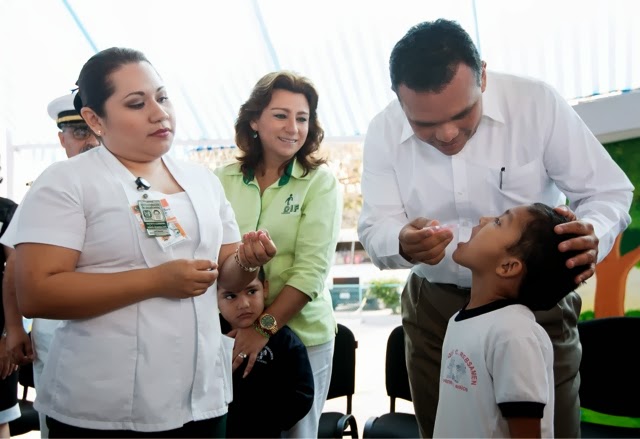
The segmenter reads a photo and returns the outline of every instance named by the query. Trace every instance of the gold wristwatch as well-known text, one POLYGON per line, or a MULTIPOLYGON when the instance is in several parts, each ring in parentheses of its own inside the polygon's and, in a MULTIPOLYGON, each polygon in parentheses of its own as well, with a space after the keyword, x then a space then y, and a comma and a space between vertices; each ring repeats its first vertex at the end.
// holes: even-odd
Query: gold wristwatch
POLYGON ((267 313, 263 313, 257 320, 255 324, 255 329, 259 332, 264 336, 268 338, 274 335, 278 331, 278 327, 277 322, 274 316, 267 313))

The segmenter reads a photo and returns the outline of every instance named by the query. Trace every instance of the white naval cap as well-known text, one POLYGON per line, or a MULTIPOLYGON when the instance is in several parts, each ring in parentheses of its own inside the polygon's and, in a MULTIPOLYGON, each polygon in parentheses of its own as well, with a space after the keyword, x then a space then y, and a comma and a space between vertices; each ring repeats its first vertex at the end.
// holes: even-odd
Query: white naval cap
POLYGON ((59 127, 63 124, 82 123, 86 123, 75 109, 73 103, 75 93, 70 93, 55 99, 48 104, 47 109, 49 115, 56 123, 59 127))

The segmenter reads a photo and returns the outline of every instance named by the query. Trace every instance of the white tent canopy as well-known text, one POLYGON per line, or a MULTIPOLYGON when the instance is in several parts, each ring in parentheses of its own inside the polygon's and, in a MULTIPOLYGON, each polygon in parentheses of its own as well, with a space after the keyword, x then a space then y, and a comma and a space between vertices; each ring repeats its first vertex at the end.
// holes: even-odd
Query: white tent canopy
POLYGON ((473 37, 490 69, 522 74, 546 80, 568 99, 640 88, 640 29, 636 21, 640 11, 638 0, 398 0, 386 3, 359 0, 179 0, 0 0, 0 133, 9 132, 11 145, 34 150, 31 161, 40 154, 43 164, 62 157, 62 150, 49 147, 57 144, 56 130, 46 113, 48 101, 71 90, 83 63, 98 50, 121 45, 143 51, 165 80, 178 117, 176 144, 231 145, 233 137, 233 124, 240 104, 246 99, 256 80, 269 71, 288 68, 310 77, 320 92, 319 115, 329 140, 362 138, 370 119, 393 98, 388 75, 388 58, 393 45, 413 24, 442 17, 457 20, 473 37))
POLYGON ((259 77, 275 69, 292 69, 314 80, 320 92, 320 115, 329 138, 362 136, 371 117, 392 99, 388 74, 388 59, 392 46, 413 24, 442 17, 458 20, 474 38, 490 68, 532 76, 548 81, 568 99, 640 87, 640 27, 635 23, 640 11, 640 2, 633 0, 520 0, 516 2, 505 0, 399 0, 392 2, 373 2, 361 0, 326 0, 318 3, 305 0, 113 0, 5 0, 0 3, 0 51, 3 60, 0 77, 4 123, 16 144, 48 143, 57 140, 45 110, 48 101, 72 89, 82 64, 96 51, 113 46, 133 47, 144 52, 167 82, 179 117, 178 140, 232 140, 233 124, 238 109, 259 77))

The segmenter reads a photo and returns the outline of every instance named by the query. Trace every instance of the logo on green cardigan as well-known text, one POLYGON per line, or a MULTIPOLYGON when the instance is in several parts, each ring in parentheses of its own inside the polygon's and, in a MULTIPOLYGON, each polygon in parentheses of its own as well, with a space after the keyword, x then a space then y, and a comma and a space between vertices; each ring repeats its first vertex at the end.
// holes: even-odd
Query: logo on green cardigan
POLYGON ((285 201, 285 205, 282 214, 290 214, 298 212, 299 208, 300 208, 299 204, 295 204, 293 194, 290 194, 288 198, 285 201))

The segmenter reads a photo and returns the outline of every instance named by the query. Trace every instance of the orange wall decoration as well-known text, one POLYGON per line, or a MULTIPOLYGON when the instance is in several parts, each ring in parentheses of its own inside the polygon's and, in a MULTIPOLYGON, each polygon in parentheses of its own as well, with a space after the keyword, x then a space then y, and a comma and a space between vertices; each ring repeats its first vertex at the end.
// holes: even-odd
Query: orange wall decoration
POLYGON ((622 238, 622 234, 617 237, 611 251, 596 267, 596 287, 594 305, 594 313, 597 318, 603 317, 620 316, 625 315, 625 300, 627 280, 630 271, 640 260, 640 246, 621 256, 620 246, 622 238))

